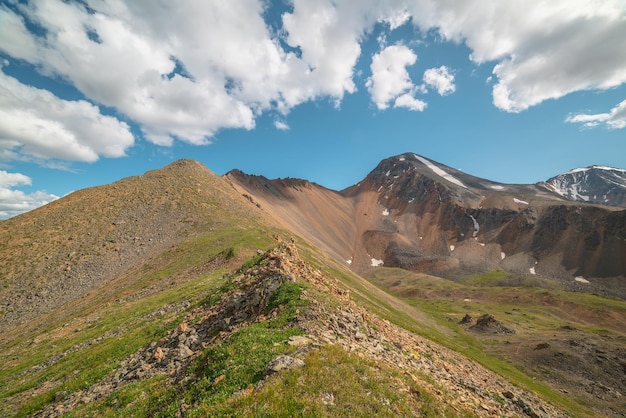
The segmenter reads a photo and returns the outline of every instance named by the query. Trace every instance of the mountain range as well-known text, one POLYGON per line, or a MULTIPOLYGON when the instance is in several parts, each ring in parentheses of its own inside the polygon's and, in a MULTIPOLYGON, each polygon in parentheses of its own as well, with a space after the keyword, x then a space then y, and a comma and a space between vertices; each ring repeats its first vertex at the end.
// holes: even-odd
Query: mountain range
POLYGON ((38 209, 0 222, 0 365, 0 414, 4 416, 201 416, 265 415, 358 416, 621 416, 626 392, 626 249, 625 170, 595 166, 571 171, 535 185, 504 184, 472 176, 412 152, 384 159, 361 182, 338 192, 302 179, 269 179, 235 170, 219 177, 197 161, 181 160, 157 170, 110 184, 78 191, 38 209))
POLYGON ((503 184, 475 177, 412 153, 407 153, 384 160, 358 184, 336 192, 303 180, 286 179, 270 180, 235 170, 225 175, 239 190, 295 232, 312 240, 317 245, 347 263, 358 273, 379 265, 452 277, 458 277, 499 269, 518 275, 537 275, 557 280, 567 289, 585 288, 626 298, 623 282, 626 271, 626 211, 612 207, 577 203, 581 196, 595 196, 619 206, 626 195, 626 171, 595 167, 571 172, 534 185, 503 184), (565 194, 566 190, 579 190, 578 194, 565 194))

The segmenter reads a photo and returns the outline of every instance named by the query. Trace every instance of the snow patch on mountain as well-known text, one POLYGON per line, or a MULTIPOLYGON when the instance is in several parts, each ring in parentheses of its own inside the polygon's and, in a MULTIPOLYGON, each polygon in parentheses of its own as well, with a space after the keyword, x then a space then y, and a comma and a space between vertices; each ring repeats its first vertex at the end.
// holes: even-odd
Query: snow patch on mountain
POLYGON ((525 201, 515 198, 514 197, 514 202, 518 204, 522 204, 529 205, 529 202, 525 201))
POLYGON ((474 231, 472 236, 475 238, 476 238, 480 230, 480 226, 476 219, 471 215, 469 213, 468 215, 471 219, 473 221, 474 231))
POLYGON ((563 174, 571 174, 581 172, 583 172, 596 169, 597 170, 614 171, 621 172, 626 174, 626 169, 623 169, 605 166, 594 165, 589 167, 583 168, 577 168, 569 171, 563 174))
POLYGON ((371 266, 374 267, 378 267, 384 264, 383 260, 379 260, 374 258, 371 258, 371 266))
POLYGON ((436 174, 448 181, 459 186, 467 189, 467 187, 459 180, 453 176, 437 166, 428 160, 414 153, 414 157, 425 165, 429 168, 436 174))
POLYGON ((582 202, 586 202, 608 204, 614 204, 618 206, 622 206, 626 192, 626 169, 622 169, 597 165, 584 168, 577 168, 556 176, 543 183, 544 186, 555 193, 568 199, 582 202))

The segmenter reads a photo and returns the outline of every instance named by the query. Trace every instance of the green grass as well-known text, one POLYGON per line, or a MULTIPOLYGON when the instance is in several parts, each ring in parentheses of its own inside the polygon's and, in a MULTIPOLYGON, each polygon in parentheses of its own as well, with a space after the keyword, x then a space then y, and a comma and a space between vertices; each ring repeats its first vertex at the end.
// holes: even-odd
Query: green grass
POLYGON ((316 417, 349 417, 362 416, 393 417, 400 416, 449 417, 465 416, 441 403, 407 376, 382 365, 368 361, 337 346, 330 345, 309 352, 305 359, 305 364, 303 368, 289 370, 269 380, 259 391, 244 397, 230 399, 216 416, 316 417))
POLYGON ((534 276, 523 276, 511 274, 502 270, 493 270, 483 274, 479 274, 466 277, 459 280, 460 283, 464 285, 478 287, 524 287, 547 288, 554 289, 558 286, 554 282, 534 276))
POLYGON ((0 416, 28 416, 50 403, 58 392, 75 392, 90 386, 114 370, 124 358, 150 342, 159 339, 179 323, 185 313, 165 311, 161 316, 154 313, 165 307, 184 301, 190 302, 190 308, 211 300, 216 301, 220 293, 227 290, 227 279, 223 276, 226 271, 218 264, 211 274, 199 274, 195 271, 211 271, 200 267, 221 256, 227 263, 226 268, 244 257, 248 257, 260 248, 267 248, 273 241, 270 230, 233 227, 197 236, 169 250, 135 270, 132 276, 101 292, 82 299, 71 309, 52 316, 37 327, 25 328, 23 332, 1 342, 3 357, 0 368, 0 416), (158 285, 158 291, 141 293, 142 289, 147 289, 158 285))
POLYGON ((201 356, 194 360, 187 372, 187 379, 177 387, 169 386, 165 380, 156 378, 125 387, 113 393, 96 407, 92 406, 84 411, 88 416, 92 410, 98 415, 111 416, 173 416, 180 410, 184 410, 187 417, 219 416, 235 392, 252 388, 263 378, 266 366, 275 357, 293 350, 287 343, 289 337, 303 334, 301 330, 290 325, 300 309, 308 304, 299 298, 305 287, 299 283, 287 282, 281 284, 270 299, 266 314, 276 310, 277 315, 273 320, 253 323, 238 330, 222 341, 205 349, 201 356), (138 393, 143 394, 141 400, 137 402, 136 397, 138 393))
MULTIPOLYGON (((467 280, 471 285, 394 269, 380 268, 369 273, 367 277, 373 283, 395 295, 427 315, 437 326, 415 324, 408 329, 450 348, 474 360, 515 384, 535 393, 576 416, 593 416, 585 404, 552 388, 527 372, 519 365, 503 357, 510 344, 521 344, 530 339, 551 339, 555 331, 563 325, 575 324, 577 329, 600 335, 623 335, 620 321, 613 318, 626 318, 626 303, 591 294, 566 292, 557 290, 527 286, 512 286, 513 281, 525 282, 517 279, 513 280, 501 272, 496 271, 467 280), (507 326, 516 330, 518 334, 497 336, 476 336, 457 323, 467 313, 475 317, 489 312, 507 326), (589 320, 595 325, 583 325, 589 320)), ((398 321, 388 317, 391 321, 402 325, 404 321, 398 321)))

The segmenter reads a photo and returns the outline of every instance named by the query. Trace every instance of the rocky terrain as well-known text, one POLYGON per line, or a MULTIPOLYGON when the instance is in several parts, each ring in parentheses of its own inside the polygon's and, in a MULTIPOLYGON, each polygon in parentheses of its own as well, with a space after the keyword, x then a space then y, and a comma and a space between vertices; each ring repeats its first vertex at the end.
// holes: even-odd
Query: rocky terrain
MULTIPOLYGON (((329 344, 337 345, 347 350, 399 369, 418 385, 459 413, 465 412, 478 416, 505 416, 558 417, 567 416, 535 396, 517 388, 472 362, 436 344, 423 339, 373 315, 350 300, 349 293, 340 284, 304 262, 293 244, 283 244, 266 254, 257 267, 253 267, 232 278, 234 289, 224 294, 218 303, 193 310, 174 331, 135 353, 118 369, 101 382, 77 393, 57 393, 54 402, 36 416, 60 416, 78 406, 90 403, 106 397, 122 386, 135 381, 148 379, 158 374, 166 375, 173 385, 184 385, 190 363, 208 346, 229 338, 233 332, 254 322, 265 321, 277 316, 280 306, 266 311, 272 296, 283 282, 305 283, 333 298, 335 303, 324 303, 305 292, 301 297, 311 304, 295 317, 292 325, 305 331, 304 335, 289 338, 286 344, 299 348, 291 356, 281 355, 269 362, 265 370, 265 381, 284 370, 303 366, 308 352, 329 344)), ((250 392, 242 396, 251 396, 255 389, 250 392)), ((256 387, 262 387, 264 379, 256 387)))
POLYGON ((27 214, 3 221, 0 230, 0 274, 4 284, 0 291, 0 329, 26 321, 85 295, 93 289, 105 287, 112 281, 142 265, 183 240, 206 230, 217 229, 231 222, 254 222, 254 214, 245 205, 245 200, 220 178, 198 162, 182 159, 160 170, 125 179, 112 184, 75 192, 68 196, 27 214))
POLYGON ((576 290, 584 283, 587 290, 626 298, 624 283, 626 272, 626 211, 608 207, 574 203, 540 185, 506 185, 475 177, 414 154, 404 154, 384 160, 359 183, 338 193, 302 180, 270 180, 256 176, 249 176, 237 171, 229 173, 226 177, 250 200, 294 231, 349 265, 355 272, 363 272, 372 267, 383 265, 455 278, 500 269, 519 275, 534 275, 555 280, 565 289, 576 290))

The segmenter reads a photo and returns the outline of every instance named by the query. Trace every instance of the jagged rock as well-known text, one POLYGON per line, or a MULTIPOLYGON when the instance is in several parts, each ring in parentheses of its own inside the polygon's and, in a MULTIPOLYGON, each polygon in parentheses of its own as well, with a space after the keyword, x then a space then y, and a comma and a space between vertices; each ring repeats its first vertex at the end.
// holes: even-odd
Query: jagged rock
POLYGON ((192 356, 194 353, 190 348, 182 344, 178 346, 178 351, 177 356, 178 358, 183 360, 188 358, 192 356))
POLYGON ((288 345, 297 347, 304 346, 308 345, 312 343, 311 339, 305 336, 291 336, 293 337, 289 337, 288 344, 288 345))
POLYGON ((465 314, 465 316, 457 323, 462 324, 467 324, 472 323, 473 319, 469 314, 465 314))
POLYGON ((164 360, 165 354, 162 348, 161 347, 157 347, 153 355, 153 358, 158 361, 164 360))
POLYGON ((475 324, 469 327, 469 329, 478 332, 492 333, 499 334, 508 334, 515 333, 515 331, 506 327, 492 316, 489 314, 485 314, 478 318, 475 324))

